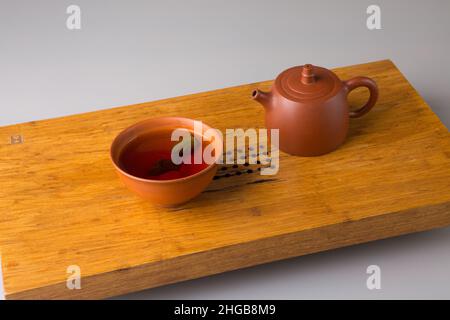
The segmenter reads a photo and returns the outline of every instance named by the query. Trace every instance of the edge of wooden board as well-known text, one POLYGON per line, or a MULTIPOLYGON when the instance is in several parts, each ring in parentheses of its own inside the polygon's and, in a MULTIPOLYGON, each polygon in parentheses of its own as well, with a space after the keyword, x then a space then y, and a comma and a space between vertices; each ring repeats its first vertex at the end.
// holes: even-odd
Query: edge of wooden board
POLYGON ((2 256, 0 251, 0 300, 5 300, 5 291, 4 284, 3 271, 2 256))
POLYGON ((253 241, 207 251, 182 256, 167 260, 90 276, 81 279, 81 289, 68 290, 65 282, 24 291, 11 293, 5 292, 6 299, 97 299, 111 297, 211 275, 285 259, 342 247, 378 240, 410 233, 423 231, 446 226, 450 224, 450 202, 438 204, 389 213, 357 220, 351 220, 341 223, 253 241), (189 274, 183 272, 189 266, 189 274))
MULTIPOLYGON (((106 106, 103 108, 96 110, 58 116, 16 123, 1 125, 0 129, 17 126, 32 124, 39 122, 65 119, 69 119, 73 117, 85 116, 105 112, 133 107, 147 106, 149 104, 156 104, 173 99, 178 99, 200 97, 206 94, 209 95, 215 93, 219 93, 227 90, 244 86, 252 86, 260 84, 268 84, 274 81, 276 79, 269 79, 249 83, 245 83, 198 92, 192 93, 188 93, 175 96, 165 97, 154 100, 133 103, 125 105, 115 106, 106 106)), ((394 67, 402 76, 414 91, 414 92, 418 94, 417 90, 412 86, 394 62, 390 59, 386 58, 387 59, 375 60, 352 65, 340 66, 328 68, 334 72, 345 69, 369 65, 387 63, 394 67)), ((419 93, 419 96, 423 99, 419 93)))

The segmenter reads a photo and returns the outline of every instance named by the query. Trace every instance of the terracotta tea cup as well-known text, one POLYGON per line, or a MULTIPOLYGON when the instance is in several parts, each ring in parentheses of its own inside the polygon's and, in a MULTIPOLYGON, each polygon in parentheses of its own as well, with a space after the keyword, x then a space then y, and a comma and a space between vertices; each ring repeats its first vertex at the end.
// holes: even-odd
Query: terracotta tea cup
MULTIPOLYGON (((123 130, 114 140, 111 146, 110 155, 113 164, 121 181, 132 191, 142 198, 156 204, 164 206, 173 206, 185 203, 200 194, 209 184, 212 180, 217 170, 217 166, 215 162, 211 164, 203 164, 206 166, 198 172, 185 177, 167 180, 159 180, 148 178, 144 178, 134 175, 130 169, 125 167, 121 160, 122 154, 130 144, 137 139, 150 139, 157 136, 156 141, 165 140, 171 141, 171 132, 176 129, 186 129, 192 133, 194 132, 194 120, 180 117, 163 117, 161 118, 153 118, 139 122, 123 130)), ((220 139, 214 154, 215 160, 222 155, 223 145, 220 139)), ((206 146, 209 142, 205 140, 203 135, 210 127, 202 123, 202 144, 206 146)), ((176 140, 173 144, 178 144, 176 140)))

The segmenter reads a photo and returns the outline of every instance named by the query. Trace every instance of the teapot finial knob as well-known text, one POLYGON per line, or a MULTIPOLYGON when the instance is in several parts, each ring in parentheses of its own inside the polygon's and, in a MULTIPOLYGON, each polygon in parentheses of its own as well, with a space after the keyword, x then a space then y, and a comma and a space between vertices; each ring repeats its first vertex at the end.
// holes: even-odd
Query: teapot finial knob
POLYGON ((311 84, 315 82, 315 76, 313 72, 313 66, 310 64, 305 64, 302 69, 301 80, 302 83, 305 84, 311 84))

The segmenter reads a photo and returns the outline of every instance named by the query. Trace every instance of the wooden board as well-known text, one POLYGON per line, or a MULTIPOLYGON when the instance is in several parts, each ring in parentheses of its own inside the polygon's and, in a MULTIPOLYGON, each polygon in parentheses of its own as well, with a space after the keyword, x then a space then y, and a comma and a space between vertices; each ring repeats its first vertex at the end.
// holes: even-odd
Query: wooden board
MULTIPOLYGON (((327 155, 313 158, 300 158, 281 154, 280 171, 276 176, 264 177, 240 167, 241 174, 215 180, 200 197, 177 209, 161 209, 139 199, 122 186, 115 173, 108 157, 110 143, 119 131, 138 121, 155 116, 183 116, 200 120, 218 129, 264 127, 262 107, 249 98, 253 88, 270 88, 269 81, 158 101, 65 117, 8 126, 0 128, 0 245, 2 259, 6 299, 42 298, 102 298, 306 254, 443 226, 450 225, 450 136, 448 131, 395 66, 388 60, 336 69, 337 74, 343 79, 361 75, 373 77, 381 88, 379 102, 368 115, 360 119, 352 119, 348 140, 340 149, 327 155), (66 288, 67 269, 71 264, 81 267, 81 290, 70 290, 66 288)), ((367 97, 367 92, 357 91, 350 96, 351 105, 361 105, 367 97)))

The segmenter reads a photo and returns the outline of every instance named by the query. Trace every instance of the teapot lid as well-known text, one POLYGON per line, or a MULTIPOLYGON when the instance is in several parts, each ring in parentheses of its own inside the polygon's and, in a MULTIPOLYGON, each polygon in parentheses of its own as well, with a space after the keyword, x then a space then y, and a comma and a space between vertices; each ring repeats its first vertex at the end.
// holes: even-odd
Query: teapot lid
POLYGON ((331 71, 327 69, 309 64, 304 64, 306 65, 292 67, 282 72, 276 79, 274 84, 278 92, 283 96, 290 100, 301 101, 327 98, 335 95, 342 87, 342 83, 338 77, 331 71))

